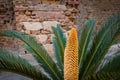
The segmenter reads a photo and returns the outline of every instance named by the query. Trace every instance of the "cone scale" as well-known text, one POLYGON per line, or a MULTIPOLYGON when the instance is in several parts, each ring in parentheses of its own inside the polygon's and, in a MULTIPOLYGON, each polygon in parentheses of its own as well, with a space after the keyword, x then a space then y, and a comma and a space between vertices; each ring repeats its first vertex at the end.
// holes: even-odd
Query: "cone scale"
POLYGON ((71 32, 70 33, 68 38, 67 43, 65 50, 64 57, 64 80, 78 80, 78 42, 77 33, 75 28, 72 28, 71 32))

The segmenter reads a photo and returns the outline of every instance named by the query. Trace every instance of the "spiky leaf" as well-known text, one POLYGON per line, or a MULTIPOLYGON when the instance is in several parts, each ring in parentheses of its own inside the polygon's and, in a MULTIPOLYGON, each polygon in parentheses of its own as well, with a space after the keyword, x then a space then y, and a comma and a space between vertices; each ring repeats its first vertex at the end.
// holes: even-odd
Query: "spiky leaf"
POLYGON ((118 79, 119 80, 120 78, 120 72, 100 72, 102 73, 97 73, 91 74, 85 77, 83 80, 114 80, 118 79))
POLYGON ((62 76, 60 72, 59 71, 58 67, 57 66, 50 56, 49 55, 47 51, 46 51, 42 45, 43 44, 41 44, 37 41, 36 40, 36 39, 29 35, 24 34, 20 32, 15 31, 11 30, 13 31, 9 30, 4 30, 6 31, 2 31, 1 30, 0 35, 10 37, 14 37, 19 39, 26 43, 32 50, 33 52, 34 50, 34 54, 38 56, 38 59, 37 60, 40 65, 41 67, 42 65, 42 67, 50 76, 52 78, 56 80, 61 80, 62 76))
POLYGON ((38 79, 46 80, 50 80, 47 76, 38 70, 24 59, 23 59, 20 57, 14 54, 8 52, 1 49, 0 50, 0 71, 4 71, 13 72, 24 76, 31 77, 29 78, 40 80, 38 79))
POLYGON ((95 72, 97 68, 106 54, 111 45, 115 42, 118 37, 118 36, 120 33, 120 15, 116 15, 112 17, 105 22, 100 26, 101 28, 97 35, 96 36, 94 40, 97 41, 98 41, 99 44, 96 46, 98 47, 96 51, 96 53, 93 60, 94 62, 90 65, 93 65, 93 69, 95 72), (98 40, 99 39, 101 40, 98 40))
POLYGON ((54 35, 53 40, 52 38, 54 50, 55 54, 55 57, 57 61, 57 64, 59 65, 59 69, 60 67, 62 74, 63 72, 63 67, 64 57, 64 53, 66 41, 66 37, 63 32, 63 31, 60 26, 61 25, 57 25, 57 28, 53 27, 52 28, 54 35))
POLYGON ((90 48, 89 52, 87 56, 87 59, 82 63, 84 63, 82 68, 80 69, 84 72, 81 74, 82 76, 83 77, 88 74, 92 74, 98 67, 101 61, 105 55, 111 45, 112 45, 119 33, 120 28, 119 23, 120 25, 120 15, 116 15, 112 17, 105 22, 103 24, 101 27, 101 28, 97 34, 95 36, 92 42, 93 42, 91 47, 90 48))
MULTIPOLYGON (((89 49, 91 41, 94 28, 96 21, 92 19, 88 20, 81 30, 81 31, 79 39, 79 70, 80 70, 80 69, 82 65, 83 59, 85 59, 87 54, 87 52, 89 49)), ((79 71, 79 72, 80 72, 80 71, 79 71)))

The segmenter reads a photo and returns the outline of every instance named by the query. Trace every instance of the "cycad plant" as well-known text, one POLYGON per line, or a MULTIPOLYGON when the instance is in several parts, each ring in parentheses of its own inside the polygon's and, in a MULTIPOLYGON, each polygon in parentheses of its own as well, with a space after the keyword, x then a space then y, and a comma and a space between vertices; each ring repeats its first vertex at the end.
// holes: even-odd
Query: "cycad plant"
POLYGON ((37 69, 32 65, 24 59, 14 54, 12 54, 7 51, 0 49, 0 70, 3 71, 7 71, 16 73, 25 76, 32 78, 34 80, 120 80, 120 55, 119 51, 115 52, 115 53, 108 56, 107 52, 110 47, 117 39, 120 32, 119 33, 120 27, 120 16, 119 14, 110 18, 101 25, 99 31, 95 33, 94 30, 93 32, 96 22, 96 20, 91 19, 86 22, 86 23, 80 31, 80 32, 77 36, 77 34, 76 30, 74 28, 72 29, 68 38, 67 42, 66 43, 66 38, 62 30, 59 26, 59 25, 55 28, 56 27, 52 27, 53 32, 55 36, 53 38, 53 44, 55 56, 55 60, 54 60, 50 57, 48 52, 45 49, 41 43, 40 43, 34 38, 29 35, 16 31, 7 30, 1 31, 0 32, 0 36, 12 37, 17 38, 24 42, 23 48, 25 48, 28 52, 32 54, 36 60, 43 69, 42 71, 41 71, 37 69))

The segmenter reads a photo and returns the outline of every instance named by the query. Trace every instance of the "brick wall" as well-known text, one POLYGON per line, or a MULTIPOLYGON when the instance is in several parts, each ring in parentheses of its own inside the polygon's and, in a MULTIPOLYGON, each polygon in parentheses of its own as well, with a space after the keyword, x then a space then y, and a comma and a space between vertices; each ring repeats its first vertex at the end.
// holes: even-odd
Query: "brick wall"
POLYGON ((12 29, 14 24, 13 22, 14 18, 14 15, 13 4, 12 0, 0 0, 0 28, 4 29, 8 28, 6 29, 12 29))
MULTIPOLYGON (((72 27, 76 27, 75 22, 76 15, 79 11, 73 7, 69 8, 68 8, 64 5, 60 5, 59 2, 59 0, 23 0, 0 0, 0 25, 1 29, 14 29, 31 35, 37 38, 45 47, 48 51, 52 53, 52 57, 53 56, 52 43, 52 38, 53 34, 51 30, 51 26, 55 26, 58 24, 60 24, 64 30, 66 35, 67 35, 69 31, 72 27)), ((16 39, 13 39, 0 37, 0 47, 19 54, 24 54, 27 52, 19 45, 23 44, 22 42, 16 39)))
MULTIPOLYGON (((14 5, 15 5, 14 9, 15 13, 16 26, 16 30, 29 34, 37 38, 45 47, 49 52, 53 53, 52 46, 52 40, 51 42, 53 34, 51 28, 51 26, 55 26, 55 28, 57 24, 60 24, 64 30, 66 35, 69 31, 72 27, 76 27, 75 23, 75 19, 76 15, 79 11, 76 9, 72 7, 73 8, 68 8, 64 5, 61 5, 55 2, 59 2, 56 0, 49 0, 51 1, 46 0, 42 0, 42 3, 38 3, 37 0, 26 0, 24 3, 24 0, 22 1, 18 0, 14 0, 14 5), (48 3, 51 2, 51 4, 48 3)), ((19 46, 20 51, 19 52, 20 54, 24 54, 25 50, 24 50, 19 46)), ((22 43, 20 41, 16 41, 21 45, 22 43)))
POLYGON ((90 18, 94 18, 98 20, 98 23, 96 24, 100 25, 101 23, 102 22, 108 18, 108 17, 113 16, 111 15, 118 13, 116 12, 120 12, 120 0, 80 0, 80 4, 78 8, 79 8, 80 12, 80 13, 77 18, 77 24, 80 26, 77 28, 81 29, 80 28, 86 20, 90 18))
MULTIPOLYGON (((0 29, 14 29, 15 25, 15 21, 14 14, 13 4, 12 0, 0 0, 0 29)), ((9 49, 11 51, 16 51, 17 50, 16 41, 15 39, 12 39, 0 37, 0 48, 4 48, 8 50, 9 49)))
MULTIPOLYGON (((0 27, 1 27, 0 29, 13 29, 13 28, 17 30, 31 35, 35 37, 41 42, 43 43, 45 47, 50 47, 52 46, 52 42, 51 39, 53 35, 50 28, 51 28, 51 24, 52 25, 56 26, 56 24, 60 24, 63 28, 67 35, 72 26, 73 27, 75 27, 80 28, 83 24, 84 22, 90 18, 94 18, 98 20, 98 23, 96 24, 100 25, 102 21, 103 21, 110 16, 118 12, 120 12, 120 1, 118 0, 97 0, 80 0, 79 10, 75 9, 77 8, 69 7, 64 6, 66 5, 61 5, 57 3, 55 3, 59 1, 51 0, 54 2, 50 3, 48 3, 52 1, 42 0, 42 3, 39 3, 40 0, 13 0, 13 3, 12 0, 0 0, 0 27), (78 14, 77 19, 76 21, 76 14, 78 14), (75 19, 77 24, 76 26, 75 22, 75 19), (80 26, 78 27, 77 26, 78 24, 80 26), (14 7, 13 6, 14 3, 14 7), (14 10, 12 9, 14 8, 14 10), (79 12, 80 10, 80 14, 79 12), (15 12, 15 16, 14 14, 15 12)), ((8 49, 12 51, 18 51, 16 52, 22 54, 26 52, 19 46, 17 45, 22 44, 20 41, 13 39, 12 40, 7 38, 0 38, 0 46, 8 49), (15 44, 10 46, 9 46, 10 44, 15 44)))

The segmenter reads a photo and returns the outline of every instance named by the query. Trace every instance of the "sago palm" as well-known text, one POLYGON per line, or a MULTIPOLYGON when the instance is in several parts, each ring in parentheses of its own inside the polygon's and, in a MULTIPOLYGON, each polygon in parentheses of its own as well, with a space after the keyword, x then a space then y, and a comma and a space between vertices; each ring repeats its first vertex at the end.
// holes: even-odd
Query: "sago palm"
POLYGON ((117 40, 118 36, 120 33, 120 16, 119 14, 110 18, 101 25, 99 31, 97 32, 93 32, 96 22, 95 20, 88 20, 81 30, 79 34, 77 36, 77 32, 74 28, 72 29, 68 38, 68 40, 66 43, 66 38, 62 30, 59 26, 55 28, 56 27, 52 27, 52 28, 54 35, 53 40, 53 44, 55 56, 55 60, 54 60, 50 57, 48 52, 45 49, 41 43, 40 43, 34 38, 29 35, 16 31, 7 30, 3 31, 0 31, 0 36, 12 37, 17 38, 24 42, 23 48, 25 48, 28 52, 32 54, 43 70, 41 71, 37 69, 27 61, 24 59, 14 54, 12 54, 7 51, 0 49, 0 71, 8 71, 32 78, 34 80, 120 80, 120 55, 119 51, 115 52, 115 53, 108 56, 107 52, 111 45, 117 40))

